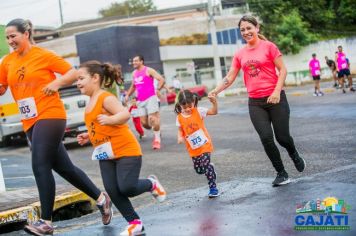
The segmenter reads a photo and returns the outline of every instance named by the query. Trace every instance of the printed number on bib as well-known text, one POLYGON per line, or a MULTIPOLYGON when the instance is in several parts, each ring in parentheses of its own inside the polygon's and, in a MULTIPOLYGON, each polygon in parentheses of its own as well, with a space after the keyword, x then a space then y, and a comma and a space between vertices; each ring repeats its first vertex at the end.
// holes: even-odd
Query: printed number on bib
POLYGON ((342 70, 343 69, 347 68, 347 64, 346 63, 342 63, 341 68, 342 66, 342 70))
POLYGON ((114 156, 111 144, 110 142, 106 142, 96 147, 95 148, 92 155, 92 160, 104 160, 113 159, 114 157, 114 156))
POLYGON ((37 117, 37 109, 34 98, 33 97, 29 97, 29 98, 22 99, 17 101, 18 107, 21 115, 21 119, 24 120, 25 120, 37 117))
POLYGON ((194 132, 194 133, 190 135, 186 138, 190 145, 192 149, 196 149, 199 148, 208 142, 208 140, 202 129, 200 129, 194 132))
POLYGON ((316 75, 320 75, 320 70, 316 70, 315 73, 316 75))

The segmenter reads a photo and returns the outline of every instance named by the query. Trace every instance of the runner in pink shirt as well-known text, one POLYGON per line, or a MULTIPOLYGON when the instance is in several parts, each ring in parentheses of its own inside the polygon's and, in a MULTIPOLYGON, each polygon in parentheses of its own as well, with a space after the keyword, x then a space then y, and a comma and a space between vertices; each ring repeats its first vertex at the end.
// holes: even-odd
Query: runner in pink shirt
POLYGON ((259 34, 259 25, 256 19, 251 16, 243 16, 239 22, 239 26, 242 36, 248 44, 236 52, 230 69, 222 84, 218 85, 209 95, 216 95, 230 86, 234 82, 239 71, 242 69, 244 73, 244 80, 249 96, 249 108, 250 118, 256 130, 259 135, 267 155, 271 161, 273 166, 277 172, 277 176, 273 182, 273 186, 278 186, 286 184, 290 182, 288 174, 285 170, 279 151, 274 141, 274 134, 279 144, 287 149, 289 155, 293 161, 297 171, 302 172, 305 168, 305 162, 296 149, 293 139, 290 134, 289 129, 289 105, 283 87, 286 77, 287 71, 282 59, 282 55, 276 45, 269 41, 263 36, 259 34), (276 73, 276 67, 279 73, 276 73))
POLYGON ((312 54, 312 58, 309 62, 309 69, 315 84, 315 91, 313 95, 314 96, 322 96, 325 94, 321 92, 320 87, 320 73, 321 75, 320 63, 318 59, 316 58, 316 54, 314 53, 312 54))
POLYGON ((133 81, 125 97, 125 101, 128 101, 131 94, 136 91, 138 114, 140 118, 143 127, 149 130, 153 129, 154 135, 152 146, 153 149, 161 149, 160 117, 158 99, 156 94, 156 90, 154 86, 154 82, 155 78, 159 82, 157 90, 161 90, 165 84, 165 80, 158 72, 151 68, 144 65, 144 59, 142 55, 138 55, 133 58, 133 66, 135 70, 133 72, 133 81))
POLYGON ((337 63, 338 71, 339 85, 341 86, 343 93, 347 93, 346 92, 344 88, 344 78, 346 78, 348 79, 350 91, 355 92, 355 90, 353 87, 353 83, 348 63, 346 59, 346 55, 343 51, 343 50, 342 46, 338 46, 338 51, 335 55, 335 60, 337 63))

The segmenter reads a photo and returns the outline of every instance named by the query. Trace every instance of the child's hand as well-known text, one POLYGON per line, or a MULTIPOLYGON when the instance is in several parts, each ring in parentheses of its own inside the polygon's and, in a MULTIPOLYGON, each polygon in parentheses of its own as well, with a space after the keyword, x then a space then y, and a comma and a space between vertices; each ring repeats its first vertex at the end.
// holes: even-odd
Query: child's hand
POLYGON ((77 134, 77 138, 78 144, 82 146, 89 142, 89 134, 87 133, 82 133, 78 135, 77 134))
POLYGON ((178 137, 177 143, 180 144, 182 144, 184 142, 184 138, 180 136, 181 137, 178 137))
POLYGON ((104 115, 105 114, 101 114, 97 116, 97 119, 100 125, 111 125, 111 120, 110 116, 104 115))
POLYGON ((211 103, 216 103, 216 94, 215 93, 211 93, 208 95, 208 99, 209 99, 211 103))

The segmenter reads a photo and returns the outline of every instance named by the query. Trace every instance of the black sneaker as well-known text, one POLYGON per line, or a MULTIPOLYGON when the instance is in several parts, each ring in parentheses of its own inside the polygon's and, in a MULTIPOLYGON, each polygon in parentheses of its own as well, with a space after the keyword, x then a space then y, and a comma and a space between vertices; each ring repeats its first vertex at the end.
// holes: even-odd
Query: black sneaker
POLYGON ((343 91, 341 92, 346 93, 346 90, 344 89, 341 90, 343 91))
POLYGON ((355 92, 355 90, 352 86, 350 89, 350 91, 355 92))
POLYGON ((303 172, 305 168, 306 164, 305 160, 301 157, 300 156, 298 152, 296 152, 290 156, 293 161, 296 168, 299 172, 303 172))
POLYGON ((277 177, 275 179, 272 184, 274 186, 279 186, 284 185, 290 183, 290 181, 288 177, 288 173, 284 170, 282 171, 278 173, 277 172, 277 177))

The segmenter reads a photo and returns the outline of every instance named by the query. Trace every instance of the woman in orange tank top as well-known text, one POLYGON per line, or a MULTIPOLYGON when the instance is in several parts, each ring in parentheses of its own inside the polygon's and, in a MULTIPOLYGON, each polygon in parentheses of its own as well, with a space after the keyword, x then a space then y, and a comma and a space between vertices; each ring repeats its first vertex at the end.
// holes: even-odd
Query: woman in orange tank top
POLYGON ((213 148, 212 142, 209 134, 206 128, 205 129, 204 118, 208 115, 217 115, 217 102, 215 96, 209 96, 209 99, 212 104, 212 108, 208 109, 203 107, 198 107, 198 98, 192 94, 189 90, 185 90, 179 93, 178 100, 175 107, 175 112, 178 114, 176 124, 179 128, 178 133, 178 143, 182 143, 185 142, 188 153, 192 159, 195 171, 199 174, 203 174, 207 177, 209 188, 208 198, 211 198, 219 196, 219 192, 216 185, 216 174, 214 166, 210 161, 211 155, 213 148))
POLYGON ((59 175, 78 188, 92 198, 97 200, 98 206, 102 211, 103 223, 107 224, 111 216, 110 200, 106 193, 100 191, 82 170, 73 165, 62 142, 66 123, 66 115, 63 103, 60 99, 58 89, 63 86, 72 84, 76 79, 76 72, 69 63, 59 56, 48 50, 35 45, 32 36, 32 25, 30 21, 15 18, 6 25, 6 37, 9 45, 14 50, 4 57, 0 65, 0 97, 9 88, 18 106, 24 130, 31 144, 31 157, 32 167, 38 190, 41 206, 40 220, 24 227, 25 231, 35 235, 43 235, 52 234, 54 230, 51 222, 55 197, 55 181, 52 170, 56 171, 59 175), (55 73, 62 74, 61 78, 56 79, 55 73))
POLYGON ((99 61, 89 61, 79 66, 77 85, 82 94, 88 95, 90 99, 89 103, 86 108, 85 117, 85 122, 89 132, 78 135, 78 142, 81 146, 90 141, 94 148, 92 156, 92 160, 98 160, 104 185, 104 186, 112 201, 129 224, 126 228, 120 235, 136 235, 144 233, 144 227, 138 215, 135 211, 129 199, 145 192, 151 192, 154 197, 160 202, 164 201, 166 197, 166 193, 156 176, 151 175, 146 179, 139 179, 139 177, 142 161, 142 154, 140 146, 134 135, 131 131, 127 123, 130 118, 130 113, 114 95, 102 89, 102 86, 109 88, 121 75, 121 71, 117 68, 108 63, 101 64, 99 61))

